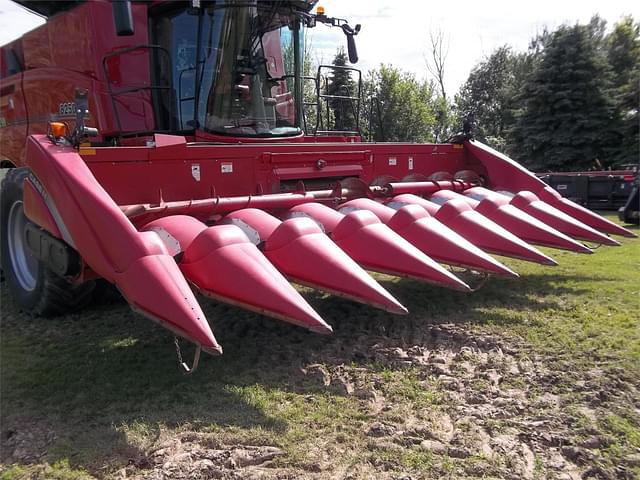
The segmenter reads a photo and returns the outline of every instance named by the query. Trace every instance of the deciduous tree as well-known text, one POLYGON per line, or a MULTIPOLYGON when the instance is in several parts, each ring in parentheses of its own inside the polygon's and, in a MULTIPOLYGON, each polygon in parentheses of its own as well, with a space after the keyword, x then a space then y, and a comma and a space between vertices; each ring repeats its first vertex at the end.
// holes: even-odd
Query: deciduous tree
POLYGON ((612 147, 611 152, 612 162, 617 165, 628 163, 638 163, 640 152, 640 143, 639 128, 640 120, 638 111, 640 103, 640 23, 635 21, 631 16, 627 16, 615 25, 613 30, 607 38, 607 57, 612 70, 612 95, 616 104, 618 127, 622 137, 620 142, 612 147))
POLYGON ((371 110, 370 105, 367 101, 366 118, 371 120, 373 139, 377 141, 393 141, 426 142, 434 141, 437 122, 434 105, 437 98, 431 83, 426 81, 418 81, 412 73, 404 72, 389 65, 381 65, 380 69, 369 72, 365 84, 366 96, 378 98, 380 109, 379 113, 375 105, 371 110))
POLYGON ((455 103, 455 110, 460 124, 466 119, 472 119, 477 127, 477 136, 482 140, 499 149, 505 149, 507 145, 507 133, 513 122, 512 112, 516 106, 515 99, 525 79, 531 68, 531 60, 528 54, 515 54, 510 47, 505 45, 495 50, 487 59, 476 66, 472 71, 469 77, 456 96, 455 103))

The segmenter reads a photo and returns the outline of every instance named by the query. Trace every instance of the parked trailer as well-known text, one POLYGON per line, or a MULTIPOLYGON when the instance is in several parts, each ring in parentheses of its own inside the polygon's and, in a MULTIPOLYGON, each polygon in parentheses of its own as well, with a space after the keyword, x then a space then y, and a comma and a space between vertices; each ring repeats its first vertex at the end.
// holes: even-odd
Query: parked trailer
POLYGON ((629 165, 622 169, 611 171, 558 172, 539 173, 538 177, 555 189, 565 197, 590 209, 617 210, 625 205, 633 190, 635 179, 638 174, 638 165, 629 165))
MULTIPOLYGON (((47 23, 2 48, 2 167, 7 168, 1 191, 1 259, 11 296, 20 307, 36 314, 58 313, 87 303, 97 278, 114 284, 134 309, 196 345, 195 365, 201 350, 214 355, 223 353, 196 298, 196 293, 262 313, 326 335, 333 330, 289 282, 301 283, 400 315, 408 310, 366 272, 371 270, 416 279, 440 287, 469 292, 473 289, 444 265, 461 267, 481 275, 518 276, 489 253, 550 265, 557 263, 534 245, 592 254, 586 244, 620 245, 608 235, 636 236, 631 232, 570 201, 511 159, 464 134, 449 144, 364 143, 356 130, 304 133, 303 52, 305 30, 321 24, 340 28, 346 35, 350 60, 357 61, 354 38, 360 29, 320 11, 311 12, 316 0, 218 2, 18 1, 50 18, 47 23)), ((331 96, 317 87, 317 115, 323 100, 353 100, 354 94, 331 96)))

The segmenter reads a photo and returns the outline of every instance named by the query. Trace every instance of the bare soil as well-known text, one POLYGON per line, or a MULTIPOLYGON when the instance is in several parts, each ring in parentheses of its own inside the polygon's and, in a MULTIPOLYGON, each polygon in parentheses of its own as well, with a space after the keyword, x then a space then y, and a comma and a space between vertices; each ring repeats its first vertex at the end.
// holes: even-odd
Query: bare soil
MULTIPOLYGON (((410 316, 397 317, 353 303, 304 290, 305 296, 334 327, 335 335, 324 337, 203 299, 206 316, 215 320, 216 334, 226 349, 223 358, 205 358, 198 372, 190 378, 177 374, 167 333, 135 315, 122 303, 92 306, 88 311, 55 320, 33 319, 16 310, 2 291, 3 332, 13 335, 3 343, 3 396, 0 446, 1 478, 218 479, 425 479, 432 478, 563 479, 639 479, 640 383, 638 373, 599 353, 568 354, 560 349, 540 349, 505 327, 502 320, 492 326, 485 320, 502 318, 498 309, 478 317, 477 310, 487 300, 380 277, 398 298, 409 299, 410 316), (44 352, 33 360, 29 350, 44 352), (68 464, 55 466, 63 458, 68 464)), ((520 285, 499 282, 493 289, 513 288, 508 297, 526 313, 540 308, 541 299, 525 300, 538 284, 522 280, 520 285)))

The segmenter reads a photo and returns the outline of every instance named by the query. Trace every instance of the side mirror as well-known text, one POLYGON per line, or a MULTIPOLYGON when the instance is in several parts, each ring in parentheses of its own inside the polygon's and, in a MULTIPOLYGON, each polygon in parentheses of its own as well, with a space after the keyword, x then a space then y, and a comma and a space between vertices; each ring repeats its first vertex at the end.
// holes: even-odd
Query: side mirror
POLYGON ((354 64, 358 62, 358 55, 354 37, 360 31, 360 27, 359 23, 355 28, 352 28, 346 23, 341 26, 347 38, 347 47, 348 55, 350 63, 354 64))
POLYGON ((119 36, 129 36, 134 35, 134 25, 131 4, 131 0, 112 0, 112 10, 116 33, 119 36))
POLYGON ((358 62, 358 55, 355 42, 354 36, 348 34, 347 37, 347 45, 348 55, 350 63, 354 64, 358 62))

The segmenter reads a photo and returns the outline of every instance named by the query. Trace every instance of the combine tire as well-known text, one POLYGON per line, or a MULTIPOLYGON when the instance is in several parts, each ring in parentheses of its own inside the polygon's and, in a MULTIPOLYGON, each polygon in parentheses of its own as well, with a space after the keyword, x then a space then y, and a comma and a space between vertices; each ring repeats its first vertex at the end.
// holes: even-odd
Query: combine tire
POLYGON ((17 305, 27 312, 35 315, 50 316, 64 313, 81 308, 89 302, 95 285, 92 281, 77 285, 71 283, 66 279, 55 274, 46 265, 31 254, 25 243, 25 226, 30 223, 23 211, 23 183, 29 172, 29 168, 18 168, 9 170, 0 187, 0 260, 10 296, 17 305))

